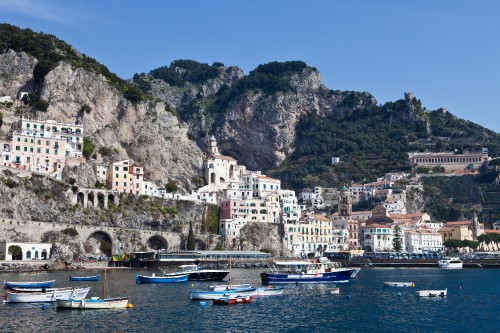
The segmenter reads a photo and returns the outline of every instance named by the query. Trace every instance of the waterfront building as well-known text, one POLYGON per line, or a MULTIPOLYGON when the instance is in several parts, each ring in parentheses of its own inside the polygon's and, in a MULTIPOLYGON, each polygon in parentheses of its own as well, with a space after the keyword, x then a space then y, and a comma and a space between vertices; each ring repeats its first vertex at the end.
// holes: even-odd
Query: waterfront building
POLYGON ((333 244, 332 225, 332 221, 323 215, 310 215, 299 220, 299 223, 288 223, 284 225, 286 231, 284 240, 287 247, 291 251, 293 256, 298 256, 302 253, 313 253, 317 256, 326 251, 330 251, 331 247, 333 244))
POLYGON ((20 242, 0 242, 0 260, 47 260, 49 257, 52 244, 50 243, 21 242, 20 242), (21 253, 17 256, 8 253, 11 246, 17 246, 21 248, 21 253))
POLYGON ((404 241, 406 250, 411 253, 434 252, 440 251, 444 250, 441 234, 437 231, 422 229, 418 229, 420 230, 406 231, 404 233, 404 241))
POLYGON ((442 227, 438 231, 442 236, 443 244, 447 239, 466 240, 477 240, 477 236, 478 236, 484 233, 484 224, 480 224, 477 220, 477 215, 474 219, 474 215, 471 220, 448 222, 442 227), (476 230, 473 232, 474 227, 476 230))
MULTIPOLYGON (((374 223, 367 224, 364 226, 360 227, 360 235, 361 245, 362 249, 368 252, 387 252, 393 250, 393 228, 389 225, 374 223)), ((400 235, 402 238, 402 246, 404 247, 404 243, 403 239, 404 235, 400 235)))
POLYGON ((297 222, 301 216, 301 210, 296 196, 295 195, 295 191, 291 190, 286 190, 280 189, 278 191, 279 199, 281 210, 281 218, 282 216, 281 223, 290 223, 297 222))

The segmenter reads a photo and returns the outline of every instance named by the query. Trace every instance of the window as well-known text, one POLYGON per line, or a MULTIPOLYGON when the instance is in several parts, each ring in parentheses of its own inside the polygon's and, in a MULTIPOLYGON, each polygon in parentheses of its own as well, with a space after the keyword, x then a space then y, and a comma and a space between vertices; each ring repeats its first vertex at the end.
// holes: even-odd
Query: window
POLYGON ((48 146, 50 145, 50 141, 47 140, 46 143, 47 147, 48 146))
POLYGON ((46 149, 46 154, 49 154, 50 149, 46 149))
POLYGON ((56 155, 58 154, 58 150, 56 148, 54 151, 55 156, 56 155))
POLYGON ((115 166, 115 171, 118 171, 119 169, 119 167, 117 166, 115 166))
POLYGON ((127 186, 127 182, 124 182, 124 186, 126 187, 127 186))
POLYGON ((24 138, 24 142, 27 143, 28 141, 28 139, 26 138, 24 138))
POLYGON ((119 178, 119 175, 117 174, 115 174, 115 178, 119 178))
POLYGON ((32 147, 30 147, 30 152, 34 152, 34 148, 32 147))
POLYGON ((41 144, 41 140, 37 140, 37 144, 40 145, 41 144))
POLYGON ((20 151, 20 146, 16 146, 16 151, 20 151))
POLYGON ((123 167, 123 171, 128 171, 128 167, 123 167))
POLYGON ((118 182, 115 182, 115 186, 118 186, 118 182))
POLYGON ((18 137, 17 140, 19 143, 21 141, 20 137, 18 137))
POLYGON ((41 148, 37 148, 37 153, 41 153, 41 148))

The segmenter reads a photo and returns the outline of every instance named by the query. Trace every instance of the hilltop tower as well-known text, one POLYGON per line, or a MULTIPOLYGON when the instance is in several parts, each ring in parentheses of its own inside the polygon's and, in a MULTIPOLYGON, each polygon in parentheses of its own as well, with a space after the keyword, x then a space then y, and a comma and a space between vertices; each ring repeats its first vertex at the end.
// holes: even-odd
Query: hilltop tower
POLYGON ((349 189, 345 186, 342 186, 342 187, 339 192, 338 209, 338 215, 341 216, 351 216, 352 212, 352 201, 349 189))
POLYGON ((210 150, 210 154, 215 155, 219 155, 218 146, 217 147, 217 142, 214 136, 212 135, 210 139, 209 145, 210 150))

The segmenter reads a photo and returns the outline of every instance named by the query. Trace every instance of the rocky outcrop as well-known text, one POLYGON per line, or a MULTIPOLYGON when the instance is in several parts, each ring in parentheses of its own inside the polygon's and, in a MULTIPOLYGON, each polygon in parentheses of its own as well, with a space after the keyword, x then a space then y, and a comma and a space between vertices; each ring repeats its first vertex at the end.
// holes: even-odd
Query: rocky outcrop
POLYGON ((279 225, 267 223, 250 223, 242 228, 240 232, 241 235, 239 239, 236 239, 229 241, 244 250, 251 251, 258 251, 262 250, 271 252, 277 256, 284 256, 286 257, 291 255, 290 250, 283 246, 279 230, 279 225))
POLYGON ((8 51, 0 55, 0 97, 5 96, 17 97, 19 92, 24 91, 31 91, 33 88, 33 69, 38 61, 32 57, 23 52, 16 52, 12 50, 8 50, 8 51))
MULTIPOLYGON (((65 63, 62 63, 46 75, 40 97, 51 104, 44 116, 49 119, 55 119, 65 122, 71 122, 78 121, 84 125, 85 136, 89 136, 97 146, 97 152, 101 146, 111 148, 116 152, 115 160, 130 158, 137 164, 144 166, 146 178, 160 185, 164 184, 170 179, 177 180, 181 188, 191 190, 191 180, 200 176, 202 165, 202 151, 187 136, 188 128, 166 109, 164 104, 160 102, 152 102, 135 105, 124 98, 122 94, 108 84, 103 76, 80 69, 76 69, 65 63), (85 112, 81 111, 84 105, 90 106, 91 112, 85 112)), ((102 157, 97 153, 95 156, 98 160, 102 157)))

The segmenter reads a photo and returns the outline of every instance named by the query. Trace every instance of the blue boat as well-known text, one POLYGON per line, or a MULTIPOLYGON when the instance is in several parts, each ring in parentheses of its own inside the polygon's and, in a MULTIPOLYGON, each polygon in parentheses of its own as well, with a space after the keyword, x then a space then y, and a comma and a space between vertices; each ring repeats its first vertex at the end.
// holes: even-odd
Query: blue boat
POLYGON ((326 259, 311 261, 290 261, 276 262, 274 267, 272 267, 270 271, 261 272, 261 280, 263 284, 279 284, 292 283, 296 284, 311 283, 318 283, 323 284, 332 283, 347 282, 354 277, 359 272, 360 268, 341 268, 338 263, 331 262, 326 259))
POLYGON ((100 275, 96 275, 92 276, 86 276, 76 277, 70 276, 70 281, 99 281, 100 279, 100 275))
POLYGON ((155 276, 155 273, 151 276, 146 276, 137 274, 136 277, 136 283, 139 284, 143 284, 164 283, 174 283, 187 282, 188 280, 188 274, 183 275, 171 276, 155 276))
POLYGON ((53 287, 55 280, 47 280, 49 281, 28 282, 4 282, 4 288, 6 289, 19 288, 49 288, 53 287))

